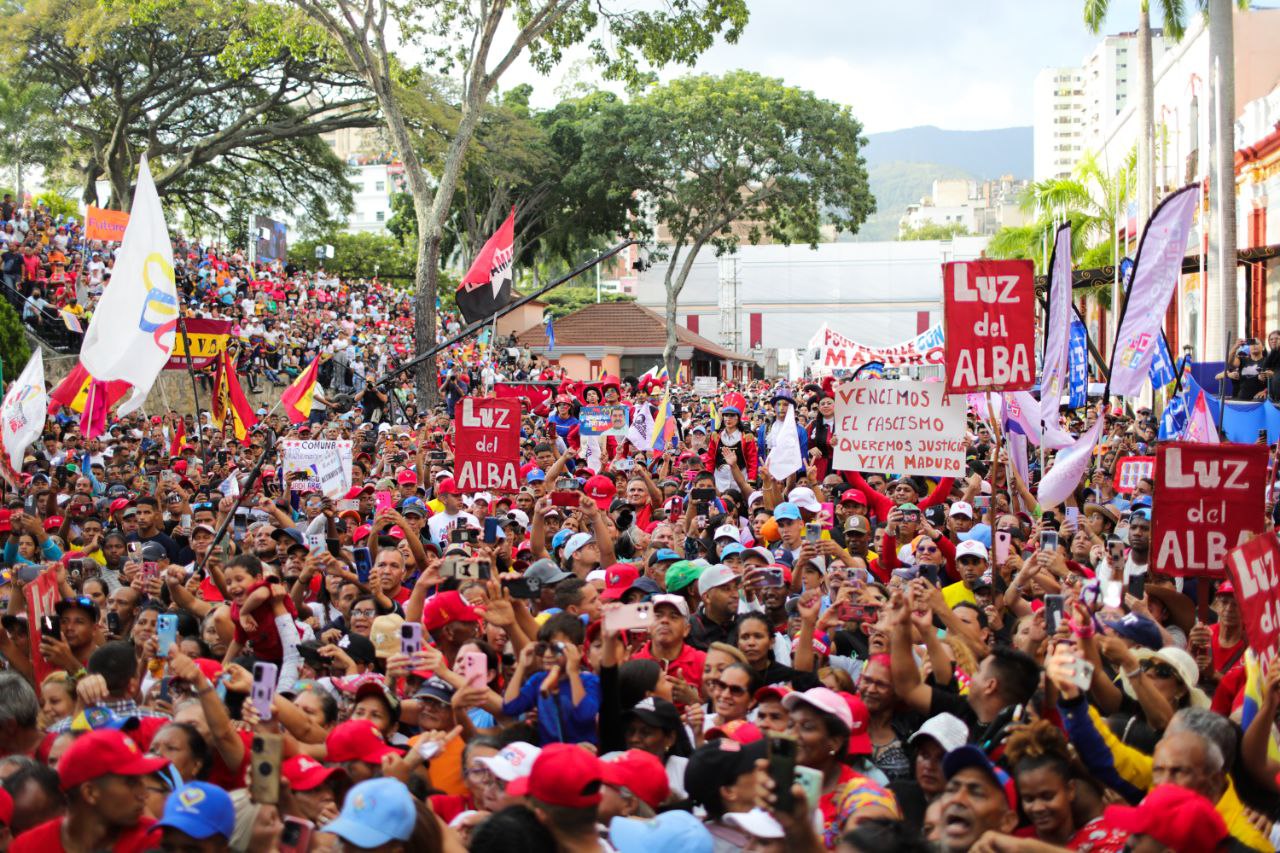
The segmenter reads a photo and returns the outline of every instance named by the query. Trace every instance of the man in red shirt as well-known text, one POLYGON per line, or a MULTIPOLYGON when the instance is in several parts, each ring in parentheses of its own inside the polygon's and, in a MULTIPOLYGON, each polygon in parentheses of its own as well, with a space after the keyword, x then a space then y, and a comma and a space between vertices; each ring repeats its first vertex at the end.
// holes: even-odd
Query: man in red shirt
POLYGON ((705 653, 684 642, 690 631, 688 605, 682 597, 670 594, 655 596, 652 600, 653 623, 650 632, 650 641, 633 656, 638 659, 653 659, 658 661, 667 673, 686 682, 696 690, 700 688, 705 660, 705 653))
POLYGON ((68 798, 67 814, 26 830, 13 841, 9 853, 53 853, 110 850, 114 853, 132 853, 153 848, 156 841, 151 830, 155 821, 144 814, 147 793, 142 778, 167 766, 167 760, 143 755, 135 743, 118 730, 103 729, 80 736, 64 753, 58 763, 60 783, 68 798))

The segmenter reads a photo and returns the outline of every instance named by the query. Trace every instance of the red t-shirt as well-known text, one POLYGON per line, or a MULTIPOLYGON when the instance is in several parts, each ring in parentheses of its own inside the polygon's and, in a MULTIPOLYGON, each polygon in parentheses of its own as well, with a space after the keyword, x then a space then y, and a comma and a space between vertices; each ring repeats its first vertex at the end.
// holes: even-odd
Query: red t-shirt
MULTIPOLYGON (((256 630, 251 634, 245 632, 240 623, 240 605, 233 603, 231 607, 231 618, 234 624, 234 640, 243 646, 247 644, 251 645, 254 656, 262 661, 280 663, 283 658, 283 646, 276 628, 270 604, 261 605, 250 614, 257 622, 256 630)), ((289 614, 296 618, 296 609, 291 596, 286 596, 283 603, 289 614)), ((264 579, 252 584, 245 595, 251 594, 256 590, 267 587, 268 582, 264 579)))
MULTIPOLYGON (((1245 643, 1243 632, 1239 641, 1230 647, 1222 647, 1219 638, 1220 625, 1216 623, 1209 626, 1211 637, 1211 643, 1213 666, 1217 672, 1224 673, 1227 665, 1245 643)), ((1235 661, 1234 665, 1240 665, 1243 661, 1242 655, 1235 661)))
MULTIPOLYGON (((666 672, 674 676, 679 674, 688 684, 699 690, 702 682, 705 659, 705 653, 694 648, 686 642, 683 646, 681 653, 664 668, 666 672)), ((647 644, 632 656, 637 659, 652 659, 664 663, 652 654, 651 644, 647 644)))
POLYGON ((428 800, 434 812, 443 822, 447 824, 464 811, 476 808, 470 794, 462 795, 455 795, 441 794, 429 796, 428 800))
MULTIPOLYGON (((61 841, 61 828, 66 816, 62 816, 36 826, 22 833, 13 840, 9 848, 10 853, 64 853, 65 849, 61 841)), ((114 853, 137 853, 154 848, 159 842, 160 831, 151 831, 156 820, 144 815, 135 826, 122 833, 110 849, 114 853)))

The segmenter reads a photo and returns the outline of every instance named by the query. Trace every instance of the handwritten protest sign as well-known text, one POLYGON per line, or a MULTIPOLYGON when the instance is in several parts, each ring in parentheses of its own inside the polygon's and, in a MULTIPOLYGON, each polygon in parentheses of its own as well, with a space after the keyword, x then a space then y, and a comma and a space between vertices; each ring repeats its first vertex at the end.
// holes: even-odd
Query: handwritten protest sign
POLYGON ((1158 446, 1156 454, 1152 547, 1154 570, 1171 575, 1219 577, 1224 574, 1226 553, 1264 530, 1264 492, 1268 466, 1267 448, 1257 445, 1172 442, 1158 446))
POLYGON ((878 471, 890 474, 960 476, 965 473, 965 399, 959 396, 945 397, 940 382, 870 380, 843 383, 837 386, 834 437, 834 469, 839 470, 878 471))
POLYGON ((1002 390, 1029 390, 1034 384, 1035 315, 1034 270, 1030 261, 1005 260, 956 262, 943 264, 946 378, 948 393, 1002 390))
POLYGON ((519 487, 520 441, 520 403, 514 399, 464 397, 461 401, 456 424, 455 463, 456 482, 458 489, 464 492, 477 490, 515 492, 519 487))
POLYGON ((693 378, 693 389, 695 394, 701 397, 713 397, 717 395, 718 385, 717 377, 713 376, 698 376, 693 378))
POLYGON ((301 440, 287 439, 281 441, 284 475, 292 491, 320 490, 326 497, 337 498, 350 490, 352 483, 352 442, 348 440, 301 440), (298 473, 304 476, 293 479, 298 473))
POLYGON ((629 425, 628 410, 625 406, 617 405, 615 406, 583 406, 579 414, 579 422, 580 434, 584 436, 595 436, 610 435, 621 437, 626 435, 629 425))
POLYGON ((1277 594, 1280 590, 1280 543, 1274 535, 1260 535, 1228 553, 1227 561, 1249 646, 1258 658, 1261 672, 1265 672, 1280 650, 1280 608, 1277 604, 1277 594))

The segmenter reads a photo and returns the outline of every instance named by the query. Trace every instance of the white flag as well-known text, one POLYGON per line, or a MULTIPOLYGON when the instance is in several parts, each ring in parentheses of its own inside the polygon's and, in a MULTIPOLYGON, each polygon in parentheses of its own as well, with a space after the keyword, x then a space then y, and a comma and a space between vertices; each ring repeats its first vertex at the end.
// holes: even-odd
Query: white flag
POLYGON ((1072 315, 1072 284, 1071 227, 1068 222, 1057 230, 1050 269, 1048 301, 1049 307, 1046 323, 1047 335, 1042 362, 1041 389, 1041 402, 1036 420, 1042 424, 1041 430, 1047 434, 1050 429, 1060 433, 1060 405, 1068 374, 1068 346, 1072 315))
POLYGON ((37 346, 20 377, 11 385, 0 406, 0 416, 3 420, 2 431, 3 448, 15 471, 20 470, 26 449, 40 436, 45 423, 48 406, 42 352, 37 346))
POLYGON ((1037 499, 1042 509, 1051 509, 1061 503, 1072 494, 1081 481, 1092 458, 1092 452, 1098 440, 1103 424, 1103 418, 1099 417, 1092 427, 1079 436, 1073 446, 1059 451, 1052 466, 1041 480, 1037 494, 1037 499))
POLYGON ((799 440, 795 425, 794 405, 788 405, 784 421, 779 429, 776 441, 769 449, 766 463, 771 476, 780 481, 804 467, 801 457, 799 440))
POLYGON ((585 466, 589 469, 598 473, 602 471, 603 459, 603 450, 599 436, 585 436, 581 438, 582 458, 585 466))
POLYGON ((133 384, 133 395, 119 407, 118 414, 123 416, 141 407, 172 349, 178 314, 178 306, 174 278, 172 248, 158 196, 145 156, 141 162, 130 218, 112 272, 111 284, 106 288, 84 338, 80 354, 81 362, 94 378, 105 381, 123 380, 133 384))
POLYGON ((654 437, 654 418, 649 405, 646 403, 635 406, 632 423, 625 438, 638 450, 648 451, 652 449, 654 437))

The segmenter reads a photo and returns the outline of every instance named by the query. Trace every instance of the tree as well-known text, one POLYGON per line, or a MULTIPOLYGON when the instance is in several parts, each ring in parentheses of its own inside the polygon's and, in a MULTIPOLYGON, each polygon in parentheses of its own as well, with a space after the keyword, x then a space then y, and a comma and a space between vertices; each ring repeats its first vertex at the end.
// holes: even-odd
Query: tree
POLYGON ((679 297, 695 258, 708 244, 719 254, 733 250, 743 237, 753 244, 765 237, 786 244, 799 240, 816 246, 824 219, 840 230, 854 231, 874 209, 861 150, 865 143, 861 125, 846 108, 753 72, 737 71, 718 77, 703 75, 679 78, 634 102, 623 125, 605 130, 590 144, 624 146, 629 175, 664 233, 659 240, 664 244, 667 336, 664 358, 669 374, 675 376, 676 313, 679 297))
POLYGON ((326 150, 294 143, 325 131, 373 125, 376 120, 371 101, 350 75, 331 61, 323 33, 291 10, 262 0, 132 0, 113 4, 92 0, 46 0, 18 5, 0 22, 10 65, 21 82, 51 90, 55 114, 66 140, 67 168, 79 176, 85 203, 98 203, 96 183, 104 177, 111 187, 110 207, 128 209, 138 155, 147 153, 159 192, 191 188, 197 170, 209 167, 215 174, 203 181, 206 188, 233 173, 276 174, 290 184, 299 158, 311 168, 326 150))
MULTIPOLYGON (((1200 5, 1208 13, 1211 67, 1218 69, 1219 78, 1215 90, 1215 113, 1211 126, 1217 128, 1218 138, 1214 140, 1209 206, 1217 226, 1209 244, 1212 264, 1221 288, 1219 306, 1220 316, 1209 315, 1208 326, 1214 333, 1236 331, 1241 335, 1237 288, 1237 259, 1235 165, 1235 86, 1233 4, 1244 10, 1249 8, 1248 0, 1239 0, 1235 5, 1229 0, 1200 0, 1200 5)), ((1214 337, 1206 341, 1205 353, 1222 351, 1222 345, 1210 350, 1213 343, 1222 340, 1214 337)))
MULTIPOLYGON (((745 0, 664 0, 660 3, 636 2, 634 8, 621 0, 483 0, 478 4, 465 0, 291 0, 335 39, 349 64, 375 96, 392 145, 402 160, 417 222, 415 336, 421 347, 436 340, 436 296, 442 244, 467 152, 488 101, 505 72, 527 51, 534 67, 544 72, 560 61, 566 48, 584 42, 610 78, 636 80, 641 76, 641 63, 658 66, 676 62, 689 64, 722 33, 734 42, 748 19, 745 0), (425 52, 427 68, 452 79, 457 89, 457 120, 436 173, 428 176, 402 105, 405 80, 389 46, 388 24, 394 24, 399 43, 425 52)), ((438 398, 434 359, 423 359, 415 374, 419 403, 433 406, 438 398)))
POLYGON ((17 312, 7 299, 0 299, 0 370, 6 385, 20 374, 30 357, 31 353, 23 325, 17 312))
POLYGON ((350 233, 335 231, 312 240, 303 241, 289 246, 289 262, 308 268, 316 267, 315 248, 320 245, 333 245, 335 257, 323 261, 323 267, 329 274, 349 278, 378 278, 408 282, 413 280, 415 264, 411 248, 407 248, 393 236, 370 233, 350 233))
POLYGON ((903 227, 897 238, 902 241, 949 240, 959 236, 972 236, 972 232, 962 223, 946 223, 926 222, 917 227, 903 227))
MULTIPOLYGON (((574 285, 567 284, 552 290, 541 299, 549 305, 545 312, 557 319, 569 315, 586 306, 597 302, 597 294, 594 286, 574 285)), ((600 302, 633 302, 635 297, 626 294, 605 292, 600 295, 600 302)))
POLYGON ((9 78, 0 80, 0 158, 12 167, 16 186, 16 198, 20 201, 24 194, 24 175, 27 168, 35 165, 47 167, 55 161, 61 147, 62 131, 55 117, 52 90, 46 86, 25 83, 9 78))

